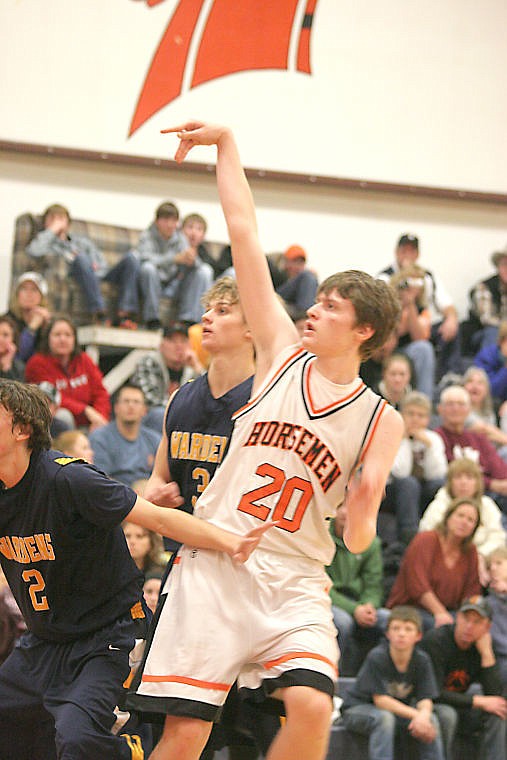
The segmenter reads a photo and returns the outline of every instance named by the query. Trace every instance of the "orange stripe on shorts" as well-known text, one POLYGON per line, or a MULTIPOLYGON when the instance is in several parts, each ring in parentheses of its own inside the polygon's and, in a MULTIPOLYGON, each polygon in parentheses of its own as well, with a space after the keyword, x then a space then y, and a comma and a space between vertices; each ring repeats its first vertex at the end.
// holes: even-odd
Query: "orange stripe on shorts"
POLYGON ((337 665, 327 658, 317 653, 305 652, 290 652, 274 660, 266 662, 263 667, 269 669, 292 659, 304 658, 320 660, 331 666, 337 673, 337 665))
POLYGON ((142 675, 142 682, 161 683, 180 683, 206 689, 222 691, 227 691, 231 688, 231 684, 208 682, 177 675, 163 675, 159 676, 153 675, 142 675))

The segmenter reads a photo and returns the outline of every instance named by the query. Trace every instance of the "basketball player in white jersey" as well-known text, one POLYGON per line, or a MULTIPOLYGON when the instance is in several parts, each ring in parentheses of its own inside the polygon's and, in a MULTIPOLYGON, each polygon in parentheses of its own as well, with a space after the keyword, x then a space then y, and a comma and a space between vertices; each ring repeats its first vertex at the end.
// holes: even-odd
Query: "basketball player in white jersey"
POLYGON ((398 413, 364 385, 358 376, 359 362, 384 343, 399 316, 398 299, 390 287, 362 272, 352 271, 332 276, 321 285, 316 304, 309 309, 302 347, 295 328, 273 290, 267 264, 259 243, 253 201, 232 133, 226 128, 191 122, 167 132, 177 132, 180 142, 175 159, 181 162, 194 145, 217 145, 217 183, 229 233, 242 306, 253 337, 256 353, 256 370, 251 400, 238 412, 228 454, 195 508, 196 516, 235 531, 270 520, 277 521, 248 562, 240 568, 214 552, 182 547, 165 588, 173 615, 161 613, 130 704, 135 708, 166 714, 164 732, 150 760, 197 760, 232 683, 237 679, 241 693, 255 700, 281 700, 287 717, 268 753, 268 760, 290 760, 296 755, 307 760, 323 760, 326 754, 338 655, 324 566, 332 559, 333 545, 325 522, 344 499, 348 516, 343 538, 352 552, 366 550, 375 535, 377 513, 386 480, 402 436, 402 423, 398 413))

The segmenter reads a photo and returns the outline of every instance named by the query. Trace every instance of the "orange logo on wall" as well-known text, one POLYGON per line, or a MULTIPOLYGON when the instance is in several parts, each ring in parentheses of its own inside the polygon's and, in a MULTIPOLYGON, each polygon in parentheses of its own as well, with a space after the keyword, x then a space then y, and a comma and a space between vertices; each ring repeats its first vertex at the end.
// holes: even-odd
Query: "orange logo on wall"
MULTIPOLYGON (((297 35, 295 70, 310 75, 310 38, 313 18, 318 0, 305 0, 303 16, 297 11, 303 0, 211 0, 180 0, 166 29, 153 58, 142 88, 129 131, 129 137, 156 112, 179 96, 183 91, 220 77, 242 71, 261 69, 288 69, 290 40, 293 34, 297 35)), ((145 0, 149 8, 158 5, 165 0, 145 0)))

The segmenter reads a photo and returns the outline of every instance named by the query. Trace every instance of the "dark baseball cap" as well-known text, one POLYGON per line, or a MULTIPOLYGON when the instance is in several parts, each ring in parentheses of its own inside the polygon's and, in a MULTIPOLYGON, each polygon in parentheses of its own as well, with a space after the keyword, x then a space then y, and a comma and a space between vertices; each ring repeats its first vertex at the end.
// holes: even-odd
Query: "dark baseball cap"
POLYGON ((418 237, 412 234, 406 233, 400 237, 397 245, 398 247, 402 246, 409 245, 419 250, 419 242, 418 237))
POLYGON ((181 321, 174 321, 169 323, 164 327, 163 332, 163 337, 165 338, 170 337, 175 334, 181 334, 188 338, 188 327, 186 323, 181 321))
POLYGON ((459 611, 463 613, 469 611, 474 611, 481 616, 490 620, 492 619, 492 610, 487 600, 481 596, 475 596, 465 600, 461 606, 459 611))

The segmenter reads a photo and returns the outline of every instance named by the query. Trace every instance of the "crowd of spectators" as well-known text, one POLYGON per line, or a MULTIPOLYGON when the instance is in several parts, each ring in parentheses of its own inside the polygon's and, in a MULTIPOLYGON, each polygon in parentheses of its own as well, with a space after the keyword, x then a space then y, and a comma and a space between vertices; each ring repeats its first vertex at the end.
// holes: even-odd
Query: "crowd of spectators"
MULTIPOLYGON (((502 694, 507 694, 507 430, 507 248, 491 255, 497 273, 472 287, 465 343, 455 308, 442 281, 420 263, 418 237, 404 233, 395 246, 395 262, 378 273, 399 293, 402 315, 396 332, 361 368, 362 379, 401 412, 406 431, 388 481, 379 516, 379 536, 362 556, 351 556, 342 540, 345 511, 340 506, 329 528, 336 546, 335 558, 328 569, 333 614, 341 651, 341 672, 355 677, 369 649, 384 645, 391 610, 400 606, 416 608, 420 617, 400 620, 424 631, 446 627, 450 637, 465 601, 481 594, 490 598, 491 609, 485 617, 491 622, 494 656, 499 660, 502 694), (388 584, 382 567, 394 544, 399 547, 397 568, 388 584)), ((225 248, 219 260, 210 255, 205 243, 206 221, 200 214, 189 214, 180 225, 178 208, 168 200, 157 207, 153 221, 140 237, 138 246, 115 267, 108 269, 100 251, 90 240, 72 235, 69 210, 55 203, 44 212, 44 229, 31 241, 27 253, 33 257, 63 256, 96 321, 106 321, 100 282, 107 279, 119 288, 118 310, 113 324, 134 329, 140 320, 148 329, 161 329, 160 348, 146 355, 112 401, 106 389, 100 369, 78 345, 76 326, 69 317, 49 312, 47 280, 37 271, 24 272, 14 284, 9 312, 0 317, 0 377, 37 383, 47 395, 53 416, 52 434, 55 447, 69 457, 84 458, 114 478, 133 487, 150 477, 161 436, 166 405, 174 390, 206 371, 206 357, 200 345, 202 298, 215 278, 234 274, 225 248), (174 319, 161 325, 159 303, 162 296, 172 299, 174 319)), ((295 322, 304 324, 304 313, 314 300, 319 281, 302 246, 290 245, 280 259, 280 267, 269 261, 275 287, 295 322)), ((165 560, 160 540, 135 526, 124 526, 133 555, 146 574, 146 597, 154 607, 165 560)), ((9 631, 22 631, 22 625, 13 614, 9 631)))

